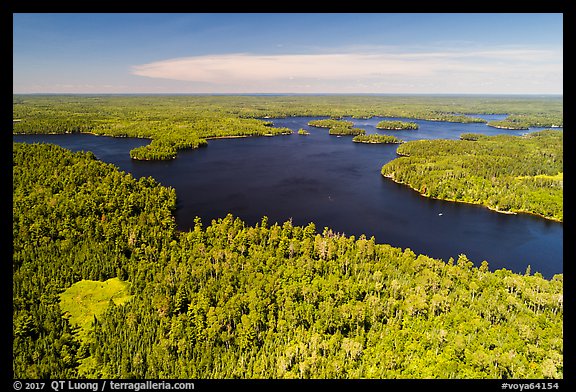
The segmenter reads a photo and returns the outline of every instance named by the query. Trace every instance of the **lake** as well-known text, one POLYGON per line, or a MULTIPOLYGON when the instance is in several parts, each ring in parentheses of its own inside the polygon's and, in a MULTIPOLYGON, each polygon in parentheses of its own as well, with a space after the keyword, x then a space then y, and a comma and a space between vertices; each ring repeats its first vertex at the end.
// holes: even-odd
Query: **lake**
MULTIPOLYGON (((283 222, 290 219, 298 226, 314 222, 319 232, 325 227, 347 235, 374 237, 378 243, 386 243, 444 260, 464 254, 477 265, 487 259, 491 270, 505 268, 522 274, 530 264, 532 273, 539 272, 548 278, 563 271, 563 224, 526 214, 511 215, 501 214, 479 206, 428 199, 404 186, 382 177, 379 170, 385 163, 395 158, 397 145, 374 145, 353 143, 350 136, 330 136, 327 129, 306 126, 308 121, 323 117, 292 117, 284 119, 272 119, 274 126, 291 128, 295 133, 284 136, 209 140, 207 148, 180 151, 176 160, 155 162, 130 160, 129 149, 150 143, 145 139, 100 137, 91 135, 14 135, 13 140, 19 142, 50 142, 75 151, 90 150, 102 161, 112 163, 135 177, 151 176, 164 185, 174 187, 178 197, 176 220, 179 229, 186 230, 194 226, 194 217, 199 216, 205 224, 230 212, 252 226, 267 215, 270 222, 283 222), (308 136, 295 134, 302 127, 312 133, 308 136)), ((387 131, 376 130, 375 125, 384 118, 369 119, 347 119, 368 133, 392 134, 406 141, 421 139, 458 139, 461 133, 506 134, 520 135, 530 131, 495 129, 482 124, 467 124, 395 118, 385 118, 419 123, 419 130, 387 131)), ((505 118, 505 115, 472 115, 490 120, 505 118)))

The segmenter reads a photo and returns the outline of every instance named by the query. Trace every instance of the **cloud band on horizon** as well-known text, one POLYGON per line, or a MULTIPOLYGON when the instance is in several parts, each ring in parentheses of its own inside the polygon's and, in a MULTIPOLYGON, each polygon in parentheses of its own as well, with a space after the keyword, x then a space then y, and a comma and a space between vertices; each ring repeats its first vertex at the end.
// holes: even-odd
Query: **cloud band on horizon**
POLYGON ((534 49, 503 48, 487 50, 443 51, 429 52, 302 54, 290 54, 270 55, 239 53, 195 56, 169 59, 133 66, 130 73, 140 76, 198 83, 206 86, 233 91, 251 86, 255 92, 288 91, 292 90, 301 91, 317 89, 346 92, 363 87, 370 92, 374 90, 406 89, 408 85, 414 90, 434 90, 434 84, 442 83, 444 87, 451 86, 455 92, 470 90, 481 92, 483 85, 494 87, 498 83, 506 84, 508 91, 512 87, 521 92, 527 87, 536 91, 540 80, 550 87, 550 78, 556 79, 555 87, 562 92, 562 53, 551 49, 541 50, 534 49))

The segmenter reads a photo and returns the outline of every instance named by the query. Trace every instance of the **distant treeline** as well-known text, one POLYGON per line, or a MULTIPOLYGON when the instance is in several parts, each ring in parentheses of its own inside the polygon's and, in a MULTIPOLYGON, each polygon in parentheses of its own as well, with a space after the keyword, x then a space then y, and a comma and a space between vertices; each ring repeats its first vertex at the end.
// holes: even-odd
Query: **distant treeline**
POLYGON ((344 95, 324 96, 188 96, 56 95, 13 95, 13 133, 68 133, 83 132, 120 137, 136 137, 149 138, 153 140, 150 146, 137 148, 130 155, 136 159, 171 159, 175 157, 178 149, 203 146, 209 138, 272 135, 291 133, 290 129, 270 127, 271 122, 259 120, 275 117, 304 116, 326 116, 334 119, 350 116, 354 118, 397 117, 439 121, 464 122, 487 122, 480 118, 470 117, 469 113, 487 114, 500 113, 511 114, 506 120, 489 122, 492 126, 521 128, 531 126, 550 127, 563 125, 563 97, 492 97, 438 96, 348 96, 344 95))

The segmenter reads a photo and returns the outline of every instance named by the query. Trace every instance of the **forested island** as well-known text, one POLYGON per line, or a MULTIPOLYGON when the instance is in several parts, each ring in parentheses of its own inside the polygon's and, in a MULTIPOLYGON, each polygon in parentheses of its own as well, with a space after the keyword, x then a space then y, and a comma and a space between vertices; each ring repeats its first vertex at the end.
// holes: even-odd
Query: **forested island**
MULTIPOLYGON (((306 226, 269 223, 266 217, 252 227, 231 216, 206 224, 198 219, 194 228, 186 232, 176 231, 173 214, 176 206, 176 192, 149 178, 137 179, 95 159, 93 153, 73 153, 52 144, 13 144, 13 378, 194 378, 563 378, 563 274, 546 281, 539 273, 517 274, 505 269, 490 271, 487 261, 477 268, 464 256, 444 261, 374 242, 374 238, 342 236, 325 227, 320 233, 312 222, 306 226)), ((549 180, 558 164, 557 144, 562 134, 545 132, 520 138, 501 137, 462 141, 428 141, 400 145, 420 171, 418 151, 429 153, 432 142, 448 160, 451 152, 498 151, 512 149, 509 174, 529 183, 549 180), (530 162, 522 151, 538 162, 529 170, 519 170, 530 162)), ((491 175, 498 165, 485 168, 491 175)))
POLYGON ((207 146, 207 140, 200 138, 189 137, 187 138, 182 137, 171 139, 173 140, 157 139, 153 140, 150 144, 132 149, 130 152, 130 158, 138 160, 164 160, 175 159, 177 155, 177 150, 187 148, 198 148, 202 146, 207 146))
POLYGON ((13 95, 13 133, 83 133, 119 137, 135 137, 152 139, 150 145, 134 149, 131 153, 131 158, 146 160, 175 159, 178 149, 203 147, 211 138, 282 135, 291 133, 291 129, 271 127, 269 119, 294 116, 327 116, 331 119, 317 120, 326 127, 331 128, 336 125, 326 125, 329 120, 341 125, 337 119, 348 116, 353 118, 394 117, 441 121, 482 123, 487 121, 469 114, 487 114, 504 113, 509 115, 504 121, 488 121, 488 125, 511 128, 532 126, 549 127, 563 127, 562 97, 490 97, 456 96, 434 97, 420 96, 341 96, 176 96, 70 95, 13 95))
POLYGON ((312 120, 308 122, 308 126, 323 128, 351 128, 355 124, 351 121, 332 119, 321 119, 319 120, 312 120))
POLYGON ((360 128, 354 127, 336 126, 338 127, 333 127, 329 129, 329 135, 336 135, 341 136, 352 135, 354 136, 359 135, 363 135, 365 134, 365 130, 360 128))
POLYGON ((394 121, 384 120, 377 123, 376 127, 377 129, 388 130, 414 130, 418 129, 418 124, 413 122, 394 121))
POLYGON ((399 144, 404 142, 400 139, 390 135, 372 134, 366 135, 360 135, 353 137, 352 141, 357 143, 380 144, 399 144))
POLYGON ((332 119, 322 119, 320 120, 313 120, 308 122, 309 127, 310 126, 322 128, 329 128, 329 135, 335 135, 339 136, 352 135, 354 136, 359 135, 364 135, 366 131, 360 128, 353 127, 354 123, 352 121, 332 119))
POLYGON ((397 182, 406 184, 425 196, 446 200, 480 204, 501 212, 527 212, 558 221, 563 221, 563 131, 548 130, 530 133, 524 136, 463 134, 460 140, 423 140, 407 142, 398 147, 397 153, 402 156, 384 165, 381 171, 383 175, 397 182))

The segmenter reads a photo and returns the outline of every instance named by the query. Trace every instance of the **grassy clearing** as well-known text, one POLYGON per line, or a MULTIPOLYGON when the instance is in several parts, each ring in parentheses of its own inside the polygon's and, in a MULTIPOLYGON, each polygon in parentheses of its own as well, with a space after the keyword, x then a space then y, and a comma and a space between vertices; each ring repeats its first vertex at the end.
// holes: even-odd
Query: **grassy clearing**
POLYGON ((121 281, 117 278, 113 278, 103 282, 87 280, 82 280, 74 284, 59 296, 61 300, 60 305, 65 314, 69 314, 71 323, 80 327, 79 336, 82 340, 87 340, 94 318, 100 317, 106 310, 111 300, 116 305, 122 305, 129 301, 133 296, 129 294, 130 283, 121 281))

